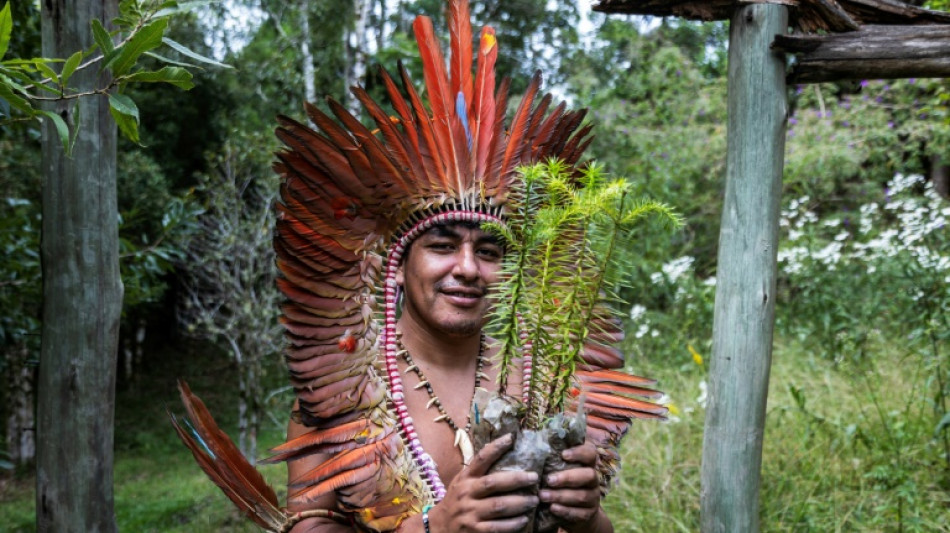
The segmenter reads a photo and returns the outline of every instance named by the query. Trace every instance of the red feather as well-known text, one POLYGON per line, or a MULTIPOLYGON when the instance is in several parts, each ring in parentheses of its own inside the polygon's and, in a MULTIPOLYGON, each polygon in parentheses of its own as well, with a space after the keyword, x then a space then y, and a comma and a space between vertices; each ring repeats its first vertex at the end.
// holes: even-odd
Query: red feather
POLYGON ((462 93, 468 106, 473 103, 472 72, 472 36, 471 21, 468 0, 451 0, 450 5, 449 26, 451 49, 451 59, 450 70, 453 101, 457 94, 462 93))
POLYGON ((448 175, 448 191, 458 194, 465 189, 462 182, 459 146, 464 146, 465 140, 455 138, 461 127, 455 112, 455 99, 449 86, 443 55, 431 21, 428 17, 421 16, 416 18, 413 25, 423 65, 423 72, 430 105, 432 110, 435 139, 448 175))
POLYGON ((412 84, 407 70, 401 67, 400 72, 403 82, 409 96, 421 136, 420 153, 425 161, 427 157, 434 171, 429 173, 430 178, 435 175, 438 179, 433 185, 437 190, 446 191, 451 190, 452 185, 447 174, 448 163, 443 156, 436 139, 435 127, 430 119, 421 99, 412 84))
POLYGON ((523 141, 528 129, 532 115, 532 105, 540 87, 541 79, 540 71, 537 71, 529 84, 512 121, 507 142, 502 168, 506 172, 520 163, 519 155, 525 147, 523 141))
POLYGON ((472 125, 474 143, 473 152, 475 159, 475 181, 483 181, 488 171, 488 162, 493 134, 495 130, 495 118, 496 114, 494 94, 495 88, 495 66, 498 52, 494 29, 486 26, 482 31, 480 40, 477 70, 472 105, 472 111, 469 120, 472 125))
POLYGON ((200 442, 181 426, 176 418, 172 416, 172 422, 179 436, 192 453, 202 468, 208 475, 236 505, 256 523, 265 528, 275 530, 283 526, 287 516, 279 506, 275 491, 269 486, 259 472, 254 469, 224 432, 218 427, 210 413, 200 399, 192 393, 184 381, 179 381, 180 395, 200 442))

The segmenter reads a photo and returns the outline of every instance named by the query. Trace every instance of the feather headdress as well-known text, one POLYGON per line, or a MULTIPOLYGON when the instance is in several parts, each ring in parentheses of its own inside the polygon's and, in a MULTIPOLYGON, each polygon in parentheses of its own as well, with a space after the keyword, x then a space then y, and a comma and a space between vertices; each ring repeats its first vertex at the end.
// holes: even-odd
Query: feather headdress
MULTIPOLYGON (((286 146, 274 168, 283 178, 274 239, 280 274, 278 286, 286 297, 282 319, 288 342, 286 357, 299 406, 296 417, 312 430, 276 448, 272 460, 292 460, 311 454, 329 454, 331 458, 293 482, 288 497, 298 508, 333 492, 341 509, 367 530, 393 530, 402 519, 441 499, 445 491, 430 457, 423 450, 407 412, 396 362, 396 270, 409 243, 436 223, 471 222, 504 226, 525 190, 520 166, 549 159, 574 170, 589 141, 590 127, 581 127, 585 111, 567 111, 563 104, 550 110, 551 96, 539 96, 540 74, 533 76, 513 117, 506 119, 508 82, 495 83, 497 44, 493 28, 484 27, 474 48, 467 0, 449 0, 448 16, 452 50, 448 69, 430 19, 418 16, 413 25, 422 61, 428 107, 400 65, 401 87, 385 70, 381 71, 393 116, 359 87, 352 90, 375 127, 366 126, 334 100, 328 100, 330 115, 307 103, 306 110, 315 130, 283 115, 276 133, 286 146)), ((616 445, 633 416, 660 417, 664 409, 625 397, 629 394, 652 394, 644 380, 608 369, 623 366, 618 353, 606 345, 620 337, 620 328, 600 311, 591 315, 599 335, 579 356, 582 366, 575 377, 588 393, 591 435, 600 448, 605 469, 616 464, 616 445)), ((199 441, 221 437, 206 425, 196 425, 196 438, 179 431, 206 471, 219 457, 199 441)), ((230 477, 219 472, 211 476, 227 484, 230 477)), ((192 395, 183 393, 186 403, 193 404, 192 395)), ((271 512, 265 523, 275 522, 271 512)))

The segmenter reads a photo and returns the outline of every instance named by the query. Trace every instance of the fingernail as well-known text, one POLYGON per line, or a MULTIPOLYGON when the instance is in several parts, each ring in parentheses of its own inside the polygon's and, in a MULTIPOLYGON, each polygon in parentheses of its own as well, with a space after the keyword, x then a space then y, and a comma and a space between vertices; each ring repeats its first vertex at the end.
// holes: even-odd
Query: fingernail
POLYGON ((513 436, 510 432, 501 438, 501 442, 506 445, 511 443, 513 436))
POLYGON ((531 484, 535 484, 537 483, 539 479, 539 475, 535 472, 527 472, 527 476, 526 478, 527 482, 531 484))
POLYGON ((559 479, 557 475, 550 475, 546 477, 546 483, 550 485, 554 485, 558 482, 558 478, 559 479))
POLYGON ((539 497, 541 501, 548 502, 551 500, 551 496, 552 496, 551 492, 547 490, 541 490, 539 493, 539 497))

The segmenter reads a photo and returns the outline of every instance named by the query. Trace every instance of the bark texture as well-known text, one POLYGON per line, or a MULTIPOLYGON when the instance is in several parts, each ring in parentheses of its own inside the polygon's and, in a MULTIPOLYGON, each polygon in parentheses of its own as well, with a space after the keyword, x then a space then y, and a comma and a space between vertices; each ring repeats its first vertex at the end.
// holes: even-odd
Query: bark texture
MULTIPOLYGON (((116 531, 113 503, 113 440, 114 392, 122 287, 119 273, 116 180, 116 128, 104 97, 83 99, 81 113, 76 113, 73 102, 57 102, 48 109, 59 114, 79 133, 70 158, 66 156, 54 128, 48 122, 43 129, 43 213, 41 250, 44 298, 41 355, 39 374, 36 514, 38 530, 54 532, 80 531, 90 533, 116 531)), ((45 57, 65 57, 94 43, 90 28, 90 20, 110 21, 117 13, 115 0, 42 0, 42 52, 45 57)), ((81 91, 104 85, 96 68, 79 71, 69 81, 81 91)))
POLYGON ((950 24, 950 13, 924 9, 898 0, 600 0, 592 7, 597 12, 662 16, 674 16, 702 20, 728 20, 734 10, 745 5, 758 4, 784 5, 790 8, 790 26, 796 30, 808 33, 823 31, 827 32, 850 31, 867 24, 906 25, 950 24))
POLYGON ((845 80, 950 77, 950 25, 935 26, 865 26, 860 31, 828 35, 777 35, 773 46, 775 50, 798 55, 789 77, 789 83, 809 83, 845 80))
POLYGON ((721 225, 713 332, 713 349, 709 378, 709 398, 704 431, 701 482, 701 527, 703 533, 759 532, 758 512, 763 438, 773 338, 780 205, 787 111, 784 57, 768 49, 773 37, 787 28, 787 8, 774 5, 750 5, 737 10, 730 23, 728 90, 728 146, 725 194, 721 225))

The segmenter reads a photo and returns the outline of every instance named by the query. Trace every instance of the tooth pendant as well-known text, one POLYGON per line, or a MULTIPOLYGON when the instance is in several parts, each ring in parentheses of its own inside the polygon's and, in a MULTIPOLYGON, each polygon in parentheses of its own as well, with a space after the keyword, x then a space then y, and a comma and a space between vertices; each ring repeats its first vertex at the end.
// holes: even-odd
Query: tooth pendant
POLYGON ((468 465, 474 455, 474 447, 468 433, 463 429, 456 430, 455 442, 455 446, 459 448, 463 457, 463 464, 468 465))

